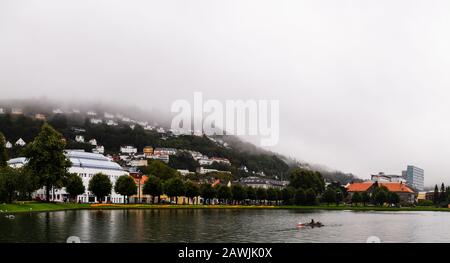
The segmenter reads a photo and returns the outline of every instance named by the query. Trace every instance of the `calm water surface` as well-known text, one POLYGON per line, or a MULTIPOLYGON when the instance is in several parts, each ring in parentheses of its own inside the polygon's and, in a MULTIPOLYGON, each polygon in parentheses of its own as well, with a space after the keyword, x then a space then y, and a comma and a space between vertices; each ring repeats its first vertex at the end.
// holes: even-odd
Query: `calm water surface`
POLYGON ((65 242, 68 236, 79 236, 82 242, 365 242, 369 236, 377 236, 384 242, 450 242, 450 213, 442 212, 374 212, 328 211, 271 210, 195 209, 157 209, 153 210, 86 210, 23 214, 17 214, 14 220, 6 219, 3 214, 0 218, 0 242, 65 242), (297 222, 306 222, 313 218, 327 226, 320 228, 296 228, 297 222))

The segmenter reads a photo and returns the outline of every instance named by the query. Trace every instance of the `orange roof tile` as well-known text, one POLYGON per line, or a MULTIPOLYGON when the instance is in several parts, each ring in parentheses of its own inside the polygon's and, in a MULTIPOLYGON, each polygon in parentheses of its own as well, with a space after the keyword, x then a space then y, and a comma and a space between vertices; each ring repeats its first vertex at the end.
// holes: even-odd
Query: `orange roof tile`
MULTIPOLYGON (((390 192, 405 193, 414 193, 414 191, 406 185, 402 183, 392 182, 382 182, 377 184, 381 187, 382 186, 383 186, 387 188, 390 192)), ((368 190, 374 183, 375 182, 363 182, 361 183, 354 183, 347 186, 347 191, 350 192, 364 192, 368 190)))

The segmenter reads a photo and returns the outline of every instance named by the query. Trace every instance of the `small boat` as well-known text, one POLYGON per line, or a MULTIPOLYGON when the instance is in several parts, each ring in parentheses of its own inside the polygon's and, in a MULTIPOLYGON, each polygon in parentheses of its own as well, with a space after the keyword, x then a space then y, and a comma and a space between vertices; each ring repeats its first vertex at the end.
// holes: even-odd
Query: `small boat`
POLYGON ((15 216, 13 215, 6 215, 5 218, 10 219, 15 219, 15 216))
POLYGON ((307 227, 312 227, 310 228, 319 227, 323 227, 324 225, 320 222, 315 222, 313 221, 309 223, 298 223, 297 226, 298 228, 307 227))

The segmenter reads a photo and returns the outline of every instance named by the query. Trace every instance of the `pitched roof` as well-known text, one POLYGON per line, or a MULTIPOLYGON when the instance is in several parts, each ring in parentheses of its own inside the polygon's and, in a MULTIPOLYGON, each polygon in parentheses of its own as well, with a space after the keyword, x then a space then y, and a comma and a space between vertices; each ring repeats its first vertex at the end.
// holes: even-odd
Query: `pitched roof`
MULTIPOLYGON (((406 185, 402 183, 398 182, 382 182, 377 184, 380 186, 383 186, 387 188, 390 192, 405 193, 414 193, 414 191, 406 185)), ((363 182, 361 183, 354 183, 347 186, 347 191, 350 192, 364 192, 368 190, 374 183, 375 182, 363 182)))

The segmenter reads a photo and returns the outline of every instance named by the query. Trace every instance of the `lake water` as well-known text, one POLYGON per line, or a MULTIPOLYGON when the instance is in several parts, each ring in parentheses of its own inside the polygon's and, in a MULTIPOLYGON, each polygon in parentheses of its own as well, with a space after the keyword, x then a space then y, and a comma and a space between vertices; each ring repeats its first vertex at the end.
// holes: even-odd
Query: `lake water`
POLYGON ((342 211, 314 211, 263 209, 156 209, 152 210, 86 210, 17 214, 15 219, 6 219, 3 214, 0 218, 0 242, 65 242, 69 236, 78 236, 82 242, 366 242, 368 237, 373 236, 380 238, 382 242, 450 242, 450 213, 442 212, 364 212, 342 211), (312 218, 326 225, 321 228, 296 228, 297 222, 309 222, 312 218))

